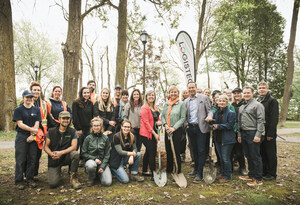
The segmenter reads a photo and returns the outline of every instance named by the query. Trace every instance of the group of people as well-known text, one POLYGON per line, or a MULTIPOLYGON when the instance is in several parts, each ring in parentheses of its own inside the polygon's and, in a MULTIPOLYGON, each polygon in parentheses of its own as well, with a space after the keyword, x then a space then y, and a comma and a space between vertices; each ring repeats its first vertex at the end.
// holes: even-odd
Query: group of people
POLYGON ((233 168, 233 161, 238 160, 241 174, 240 179, 249 180, 248 185, 253 186, 262 184, 262 177, 266 180, 276 179, 277 160, 276 155, 276 127, 278 119, 278 103, 270 94, 267 83, 263 82, 258 85, 259 100, 253 99, 254 91, 252 87, 247 86, 242 89, 238 88, 224 94, 217 90, 213 92, 211 98, 209 89, 199 90, 195 82, 189 82, 180 100, 180 90, 175 86, 171 86, 168 92, 168 96, 161 112, 156 105, 156 93, 152 90, 146 92, 144 99, 139 89, 134 89, 131 93, 130 98, 127 90, 122 90, 120 85, 115 86, 113 99, 108 88, 103 88, 98 96, 96 92, 96 81, 90 80, 87 85, 79 90, 78 97, 73 101, 72 110, 65 101, 61 100, 62 90, 61 86, 55 86, 52 91, 50 99, 46 101, 41 98, 42 88, 39 83, 34 82, 30 85, 30 89, 23 92, 23 99, 14 112, 13 119, 17 124, 16 128, 15 153, 16 162, 15 177, 15 183, 19 189, 25 189, 24 174, 28 187, 36 187, 35 178, 38 174, 39 163, 43 147, 48 156, 48 183, 53 189, 59 185, 61 178, 61 166, 69 165, 70 182, 75 189, 81 187, 77 177, 78 166, 84 165, 87 176, 87 185, 92 186, 97 176, 103 186, 111 186, 113 174, 122 184, 131 181, 144 181, 144 177, 139 174, 139 165, 142 163, 142 175, 153 177, 153 173, 156 169, 156 160, 157 145, 160 140, 160 129, 165 129, 165 145, 167 156, 167 173, 173 173, 173 157, 170 140, 172 135, 178 167, 177 173, 181 173, 181 161, 185 158, 187 135, 192 160, 194 164, 194 171, 188 174, 194 177, 193 183, 199 183, 203 178, 203 169, 208 155, 210 130, 213 130, 213 138, 220 167, 219 183, 225 183, 230 181, 233 168), (142 162, 141 145, 145 145, 145 151, 142 162), (244 154, 248 160, 248 174, 246 170, 244 154))

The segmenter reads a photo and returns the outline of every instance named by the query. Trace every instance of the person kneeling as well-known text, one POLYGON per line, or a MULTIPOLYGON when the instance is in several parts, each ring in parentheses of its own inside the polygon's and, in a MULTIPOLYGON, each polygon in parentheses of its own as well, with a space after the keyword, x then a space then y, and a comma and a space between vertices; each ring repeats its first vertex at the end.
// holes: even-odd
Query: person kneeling
POLYGON ((110 154, 110 144, 108 136, 103 133, 103 120, 98 117, 94 117, 91 121, 91 134, 87 136, 83 144, 82 151, 82 155, 85 161, 85 169, 88 175, 88 180, 87 185, 92 186, 97 175, 98 175, 103 186, 110 186, 112 182, 112 177, 110 169, 107 165, 109 160, 110 154))
POLYGON ((46 141, 44 149, 48 156, 48 181, 51 188, 54 188, 58 186, 61 178, 60 176, 61 172, 61 167, 69 164, 71 173, 70 177, 70 181, 74 189, 80 188, 80 184, 76 176, 79 162, 79 155, 76 150, 77 146, 77 140, 78 136, 76 130, 69 127, 70 121, 70 113, 66 111, 59 112, 59 122, 60 122, 59 126, 55 127, 49 129, 46 135, 46 141))
POLYGON ((131 128, 131 122, 128 120, 123 120, 121 127, 121 131, 114 135, 112 143, 113 145, 111 151, 110 164, 112 172, 121 183, 129 183, 129 178, 124 168, 127 164, 131 165, 129 170, 131 171, 130 180, 135 181, 144 181, 144 177, 138 176, 138 168, 140 163, 141 157, 140 152, 137 152, 135 136, 130 132, 131 128))

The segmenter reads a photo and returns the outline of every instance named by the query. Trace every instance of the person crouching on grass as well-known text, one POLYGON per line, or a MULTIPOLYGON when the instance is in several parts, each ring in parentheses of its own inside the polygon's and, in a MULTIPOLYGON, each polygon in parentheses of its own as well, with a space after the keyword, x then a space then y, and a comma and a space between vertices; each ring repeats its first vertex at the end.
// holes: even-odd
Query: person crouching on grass
POLYGON ((56 188, 59 184, 61 177, 61 167, 69 164, 71 173, 70 176, 70 182, 75 190, 76 189, 80 188, 80 184, 77 178, 77 173, 79 162, 79 153, 76 151, 78 134, 74 128, 69 127, 71 117, 69 111, 63 111, 59 113, 59 126, 49 129, 46 135, 46 142, 44 148, 45 151, 48 155, 48 181, 51 188, 56 188))
POLYGON ((115 134, 112 141, 112 147, 111 151, 110 164, 112 172, 121 183, 128 183, 129 179, 133 181, 144 181, 144 177, 138 176, 138 170, 141 159, 141 155, 140 152, 137 152, 136 141, 135 136, 130 132, 131 128, 131 122, 128 120, 124 120, 121 125, 121 131, 115 134), (129 178, 124 168, 129 163, 131 173, 129 178))
POLYGON ((85 169, 88 175, 88 179, 87 186, 92 186, 97 175, 98 175, 102 185, 105 186, 110 186, 112 182, 112 177, 110 169, 108 163, 110 156, 110 144, 108 136, 103 133, 104 130, 103 125, 103 120, 98 117, 94 117, 91 121, 91 131, 90 129, 91 134, 87 136, 83 144, 82 149, 82 155, 85 161, 85 169))

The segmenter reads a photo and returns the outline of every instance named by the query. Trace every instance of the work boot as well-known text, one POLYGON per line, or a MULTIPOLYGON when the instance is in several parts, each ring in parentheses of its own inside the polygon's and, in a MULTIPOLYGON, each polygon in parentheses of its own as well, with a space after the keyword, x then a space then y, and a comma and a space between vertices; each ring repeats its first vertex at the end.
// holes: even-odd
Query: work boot
POLYGON ((139 174, 131 174, 130 177, 131 182, 132 181, 143 182, 144 181, 144 177, 140 176, 137 175, 139 174))
POLYGON ((79 189, 81 185, 78 180, 77 175, 77 173, 75 172, 71 172, 70 178, 70 182, 72 185, 74 189, 79 189))
POLYGON ((240 168, 239 171, 242 176, 247 176, 248 174, 245 168, 240 168))
POLYGON ((94 179, 92 179, 88 178, 87 185, 89 187, 93 186, 94 184, 94 179))

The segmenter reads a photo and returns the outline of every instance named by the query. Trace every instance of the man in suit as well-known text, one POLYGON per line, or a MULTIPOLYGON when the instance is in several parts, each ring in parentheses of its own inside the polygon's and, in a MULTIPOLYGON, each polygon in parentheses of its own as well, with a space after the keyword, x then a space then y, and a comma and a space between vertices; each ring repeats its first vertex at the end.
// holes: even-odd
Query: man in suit
POLYGON ((203 178, 203 168, 205 163, 207 150, 206 144, 209 139, 209 130, 210 132, 209 122, 212 121, 213 114, 211 108, 211 104, 209 98, 205 95, 196 93, 197 89, 197 86, 195 82, 190 82, 187 84, 190 97, 185 100, 185 104, 187 109, 187 116, 186 120, 187 128, 187 132, 191 140, 192 148, 194 156, 195 163, 194 170, 190 175, 195 176, 194 183, 199 183, 203 178))

